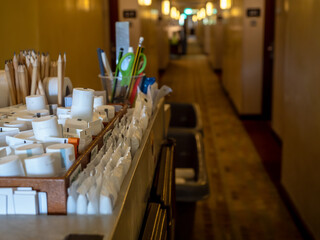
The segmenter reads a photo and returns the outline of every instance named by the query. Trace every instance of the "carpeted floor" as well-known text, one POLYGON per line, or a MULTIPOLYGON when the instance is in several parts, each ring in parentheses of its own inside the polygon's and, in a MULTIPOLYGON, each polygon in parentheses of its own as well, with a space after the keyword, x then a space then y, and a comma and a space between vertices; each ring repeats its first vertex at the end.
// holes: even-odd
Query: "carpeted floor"
MULTIPOLYGON (((241 122, 233 110, 222 89, 218 79, 209 66, 206 56, 199 54, 194 54, 194 49, 199 47, 193 42, 188 46, 192 51, 193 55, 187 55, 176 60, 171 61, 160 82, 172 87, 173 92, 167 101, 174 102, 195 102, 200 104, 204 126, 204 136, 205 154, 211 194, 208 199, 196 203, 194 223, 192 234, 187 237, 191 239, 244 240, 252 239, 267 240, 277 239, 282 240, 293 240, 302 239, 275 187, 267 174, 257 151, 241 122)), ((190 219, 182 219, 177 216, 178 229, 183 229, 190 219)), ((183 208, 187 211, 192 209, 183 208)))
POLYGON ((281 142, 272 131, 269 121, 259 120, 243 120, 242 122, 256 149, 269 176, 275 185, 278 186, 280 185, 281 163, 281 156, 282 152, 281 147, 281 142))

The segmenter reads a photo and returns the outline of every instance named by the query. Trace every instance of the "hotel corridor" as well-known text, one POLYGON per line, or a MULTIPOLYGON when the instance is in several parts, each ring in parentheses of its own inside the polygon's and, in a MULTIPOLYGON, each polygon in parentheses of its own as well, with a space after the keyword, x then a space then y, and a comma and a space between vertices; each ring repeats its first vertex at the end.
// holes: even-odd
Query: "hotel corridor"
MULTIPOLYGON (((166 71, 161 78, 161 83, 172 87, 173 91, 167 102, 184 102, 189 103, 194 102, 200 104, 204 131, 205 155, 210 186, 210 195, 208 199, 197 202, 193 232, 191 239, 240 240, 263 240, 267 239, 294 240, 302 238, 276 188, 270 179, 263 166, 260 158, 252 142, 224 92, 217 76, 210 67, 206 56, 200 53, 200 48, 194 38, 188 40, 188 54, 179 58, 171 61, 166 71)), ((183 223, 177 222, 178 227, 183 228, 183 223)))

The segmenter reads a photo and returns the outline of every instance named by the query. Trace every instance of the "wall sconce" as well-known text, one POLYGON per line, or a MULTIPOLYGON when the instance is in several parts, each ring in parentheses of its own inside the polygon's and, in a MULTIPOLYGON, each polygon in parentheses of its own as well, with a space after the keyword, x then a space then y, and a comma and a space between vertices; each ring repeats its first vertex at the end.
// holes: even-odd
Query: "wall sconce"
POLYGON ((213 3, 211 2, 207 2, 206 5, 206 12, 207 16, 211 16, 213 13, 213 3))
POLYGON ((232 4, 231 1, 232 0, 220 0, 220 8, 223 10, 230 9, 232 4))
POLYGON ((197 16, 195 15, 192 16, 192 21, 195 22, 197 22, 197 16))
POLYGON ((152 0, 138 0, 138 4, 142 6, 150 6, 152 4, 152 0))
POLYGON ((179 21, 179 25, 182 26, 184 25, 185 18, 184 17, 183 12, 180 16, 179 21))
POLYGON ((165 15, 169 15, 170 13, 170 1, 168 0, 163 0, 161 4, 162 14, 165 15))
POLYGON ((176 12, 176 18, 174 19, 179 20, 180 18, 180 11, 178 9, 176 12))
POLYGON ((203 20, 206 16, 206 12, 205 8, 201 8, 200 11, 201 20, 202 18, 203 20))
POLYGON ((171 7, 170 13, 170 17, 173 19, 175 19, 177 14, 177 10, 176 7, 171 7))
POLYGON ((200 21, 201 21, 201 14, 200 9, 197 13, 197 20, 200 21))

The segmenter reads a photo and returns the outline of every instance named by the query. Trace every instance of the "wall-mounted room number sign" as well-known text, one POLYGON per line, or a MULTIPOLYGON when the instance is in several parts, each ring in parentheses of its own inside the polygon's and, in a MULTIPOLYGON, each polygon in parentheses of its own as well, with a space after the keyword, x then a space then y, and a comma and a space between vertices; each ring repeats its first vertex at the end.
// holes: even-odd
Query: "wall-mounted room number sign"
POLYGON ((248 9, 247 10, 247 17, 260 17, 260 12, 261 12, 259 8, 250 8, 248 9))
POLYGON ((136 10, 124 10, 123 13, 123 17, 126 18, 136 18, 136 10))

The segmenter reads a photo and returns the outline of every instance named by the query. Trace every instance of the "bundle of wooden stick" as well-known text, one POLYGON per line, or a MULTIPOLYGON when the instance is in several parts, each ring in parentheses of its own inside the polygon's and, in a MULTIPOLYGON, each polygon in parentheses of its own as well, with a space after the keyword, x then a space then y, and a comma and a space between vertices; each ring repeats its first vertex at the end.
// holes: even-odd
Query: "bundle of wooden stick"
POLYGON ((50 57, 49 53, 44 53, 40 54, 40 52, 36 53, 33 49, 28 51, 22 51, 18 54, 14 54, 13 59, 5 61, 5 66, 6 78, 8 85, 10 93, 10 104, 14 105, 22 103, 25 103, 25 97, 29 95, 42 95, 46 98, 45 90, 43 84, 43 80, 47 77, 58 77, 58 103, 60 106, 62 103, 62 95, 61 91, 63 84, 66 62, 66 53, 62 59, 60 54, 58 61, 50 61, 50 57), (60 89, 60 96, 59 94, 60 89))

